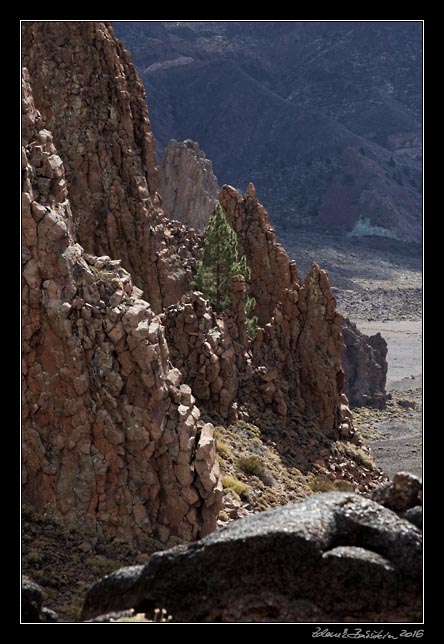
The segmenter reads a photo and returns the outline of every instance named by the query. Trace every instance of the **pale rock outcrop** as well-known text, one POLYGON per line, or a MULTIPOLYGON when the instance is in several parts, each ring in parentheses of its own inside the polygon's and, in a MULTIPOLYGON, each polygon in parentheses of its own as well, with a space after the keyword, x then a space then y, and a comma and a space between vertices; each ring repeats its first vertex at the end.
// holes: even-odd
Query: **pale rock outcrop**
POLYGON ((169 218, 180 221, 197 230, 203 230, 206 226, 216 203, 219 190, 217 180, 213 172, 212 162, 206 158, 205 154, 200 148, 198 143, 188 139, 182 142, 172 140, 165 149, 159 168, 158 177, 158 190, 162 199, 162 207, 165 213, 169 218))
POLYGON ((199 242, 197 236, 177 223, 169 223, 161 209, 156 183, 155 144, 148 116, 145 92, 129 55, 115 36, 111 24, 96 22, 23 22, 22 62, 29 70, 35 102, 54 138, 55 144, 64 163, 72 208, 75 240, 89 253, 100 256, 107 255, 114 260, 120 259, 154 311, 159 313, 163 307, 174 303, 190 288, 194 260, 199 242))
POLYGON ((23 122, 22 172, 23 290, 22 300, 23 378, 22 396, 23 442, 23 497, 38 509, 61 517, 63 524, 108 537, 117 536, 143 545, 145 537, 154 536, 165 543, 194 539, 215 529, 221 492, 212 426, 201 422, 193 396, 170 361, 163 325, 133 284, 130 274, 120 266, 120 260, 87 254, 74 240, 71 208, 67 196, 64 167, 53 140, 33 102, 28 72, 24 69, 22 114, 23 122))

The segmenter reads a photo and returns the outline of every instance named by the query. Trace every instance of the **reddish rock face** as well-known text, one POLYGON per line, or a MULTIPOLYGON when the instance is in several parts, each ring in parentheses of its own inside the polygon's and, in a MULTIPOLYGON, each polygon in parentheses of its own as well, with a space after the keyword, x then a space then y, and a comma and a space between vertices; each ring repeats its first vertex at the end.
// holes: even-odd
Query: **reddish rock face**
POLYGON ((22 213, 23 249, 23 497, 38 508, 61 517, 65 524, 110 537, 118 536, 142 545, 146 537, 155 536, 165 543, 194 539, 215 529, 221 493, 212 425, 199 422, 200 411, 177 370, 171 366, 163 325, 133 284, 130 274, 108 256, 92 256, 74 241, 71 208, 67 195, 64 167, 49 131, 42 128, 42 119, 35 107, 26 69, 23 78, 23 209, 22 213))
POLYGON ((190 386, 200 406, 207 411, 219 414, 224 420, 232 421, 237 420, 238 400, 242 397, 243 387, 252 379, 251 357, 245 323, 245 282, 241 276, 235 276, 232 280, 232 310, 217 317, 201 293, 195 293, 184 297, 180 304, 169 308, 165 313, 166 332, 174 363, 180 370, 185 380, 190 386))
POLYGON ((285 250, 277 241, 275 232, 270 226, 268 213, 256 198, 254 187, 251 183, 243 196, 230 186, 223 186, 218 197, 230 223, 237 233, 239 253, 246 255, 251 271, 250 294, 256 298, 255 313, 265 330, 259 332, 252 346, 252 358, 257 378, 257 388, 265 405, 284 419, 291 410, 291 415, 309 420, 317 427, 331 433, 339 432, 340 418, 340 397, 344 379, 342 365, 343 338, 341 332, 342 317, 336 312, 336 301, 330 289, 327 273, 314 264, 301 285, 298 281, 296 263, 290 260, 285 250))
POLYGON ((215 528, 221 493, 212 424, 200 422, 198 406, 228 422, 241 418, 259 424, 271 416, 279 426, 301 423, 335 437, 352 438, 353 426, 346 399, 339 397, 343 386, 341 322, 325 271, 314 265, 301 285, 295 267, 278 241, 251 184, 244 196, 226 185, 218 197, 238 237, 240 254, 245 254, 251 269, 251 290, 262 329, 254 341, 248 340, 245 315, 246 284, 239 276, 232 279, 232 309, 217 317, 200 293, 190 293, 193 265, 201 247, 201 236, 180 223, 168 221, 160 210, 155 190, 154 150, 141 82, 108 24, 99 23, 29 23, 24 26, 23 51, 32 71, 23 75, 23 495, 38 508, 56 513, 69 526, 80 525, 93 532, 140 542, 152 534, 165 543, 195 539, 215 528), (36 109, 31 89, 35 81, 38 100, 36 109))
POLYGON ((250 295, 256 299, 256 307, 254 313, 258 316, 259 322, 262 326, 269 322, 277 305, 283 298, 284 291, 296 285, 298 281, 296 263, 290 260, 284 248, 277 241, 275 231, 270 225, 269 216, 264 207, 257 201, 253 184, 250 184, 245 194, 241 195, 231 186, 223 186, 219 195, 219 200, 230 224, 236 232, 238 240, 239 255, 245 255, 251 270, 251 278, 250 295))
POLYGON ((116 38, 110 24, 94 22, 36 22, 23 24, 22 52, 24 65, 28 68, 36 104, 54 138, 54 142, 64 162, 72 209, 75 238, 87 252, 122 260, 123 267, 128 270, 155 312, 177 301, 189 289, 192 273, 183 266, 179 267, 178 256, 189 263, 194 261, 196 239, 189 230, 185 235, 178 224, 172 225, 164 218, 156 188, 155 144, 148 116, 144 89, 127 52, 116 38))
POLYGON ((182 142, 172 140, 164 151, 159 169, 158 182, 158 187, 162 200, 162 207, 169 218, 178 220, 197 230, 203 230, 208 223, 209 218, 215 206, 219 189, 216 177, 213 172, 212 162, 206 158, 204 153, 196 142, 189 140, 182 142))
POLYGON ((253 356, 254 364, 262 382, 259 387, 265 395, 263 400, 285 418, 288 409, 292 416, 312 423, 314 427, 334 436, 339 430, 338 413, 340 402, 339 397, 343 387, 341 317, 335 310, 335 300, 330 290, 326 273, 314 263, 302 286, 297 285, 284 291, 282 300, 278 305, 271 320, 257 336, 253 346, 253 356))

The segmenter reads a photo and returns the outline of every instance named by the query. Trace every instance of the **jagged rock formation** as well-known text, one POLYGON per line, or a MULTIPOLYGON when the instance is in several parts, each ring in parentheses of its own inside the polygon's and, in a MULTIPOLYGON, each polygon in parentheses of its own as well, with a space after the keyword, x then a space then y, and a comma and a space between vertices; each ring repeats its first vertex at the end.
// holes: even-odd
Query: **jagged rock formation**
POLYGON ((200 148, 198 143, 188 139, 183 142, 171 141, 165 149, 159 168, 158 179, 158 189, 162 199, 162 207, 166 215, 171 219, 178 220, 197 230, 202 230, 206 227, 209 217, 215 206, 219 189, 216 177, 213 172, 212 162, 206 158, 205 154, 200 148))
POLYGON ((23 186, 22 212, 23 246, 23 497, 41 510, 48 510, 62 517, 66 526, 82 525, 86 531, 143 542, 145 535, 156 535, 163 543, 193 539, 214 529, 221 491, 211 424, 199 423, 199 412, 189 388, 183 384, 178 370, 172 368, 162 324, 118 260, 86 254, 73 237, 73 225, 62 160, 58 155, 50 132, 42 127, 42 118, 34 106, 27 70, 23 75, 23 145, 22 152, 23 186))
MULTIPOLYGON (((303 284, 299 284, 296 263, 290 260, 285 250, 277 241, 266 211, 256 198, 254 186, 250 184, 245 194, 241 196, 232 186, 223 186, 219 195, 219 200, 231 225, 237 233, 240 254, 245 254, 251 270, 250 294, 256 299, 255 313, 264 329, 259 331, 252 348, 252 360, 257 378, 257 388, 265 405, 285 419, 289 407, 292 417, 310 419, 319 427, 334 434, 342 423, 340 395, 343 387, 341 317, 335 310, 336 301, 330 289, 327 274, 314 263, 303 284)), ((354 432, 350 423, 350 438, 354 432)))
POLYGON ((359 443, 343 388, 341 321, 325 274, 315 263, 303 283, 299 283, 296 266, 277 242, 266 212, 256 198, 252 184, 243 197, 226 185, 219 197, 252 269, 251 288, 262 329, 252 343, 247 334, 245 315, 246 284, 241 278, 232 279, 232 309, 217 317, 200 294, 190 292, 193 265, 201 247, 201 236, 178 222, 169 222, 159 207, 154 184, 152 140, 141 86, 127 57, 108 25, 101 23, 27 23, 24 32, 24 51, 33 73, 23 75, 23 497, 41 511, 49 509, 68 527, 81 524, 86 532, 141 543, 148 534, 167 544, 194 539, 215 529, 221 493, 212 424, 201 422, 199 408, 216 421, 251 420, 262 428, 277 431, 284 455, 289 449, 288 442, 315 453, 324 441, 350 440, 359 443), (35 80, 44 113, 37 112, 30 88, 35 80), (67 199, 70 188, 74 193, 73 204, 67 199))
MULTIPOLYGON (((248 364, 250 368, 248 372, 251 380, 251 354, 248 350, 248 343, 245 324, 245 306, 241 296, 246 294, 244 282, 240 293, 244 319, 240 321, 231 315, 225 315, 221 318, 216 317, 209 304, 202 296, 196 293, 183 298, 181 303, 168 309, 165 315, 168 342, 174 357, 174 364, 180 369, 185 381, 189 383, 199 403, 208 411, 215 411, 225 420, 236 420, 237 400, 240 394, 240 381, 244 383, 248 364)), ((233 278, 233 291, 237 285, 237 278, 233 278)))
POLYGON ((239 254, 246 256, 252 274, 251 278, 250 295, 256 299, 256 306, 254 312, 258 317, 260 325, 264 325, 269 322, 278 303, 282 301, 285 290, 291 288, 298 283, 296 263, 290 260, 284 248, 277 241, 275 231, 271 226, 268 214, 263 206, 257 200, 254 185, 250 183, 245 194, 241 196, 235 188, 227 185, 223 186, 219 195, 219 200, 230 224, 237 234, 239 254))
POLYGON ((387 372, 387 344, 383 337, 378 333, 372 336, 367 336, 359 331, 356 325, 345 317, 342 328, 344 343, 343 365, 345 373, 345 382, 344 389, 352 406, 369 406, 379 408, 384 408, 386 399, 386 393, 385 389, 387 372))
POLYGON ((156 186, 155 145, 148 116, 144 89, 126 51, 116 38, 109 24, 94 22, 36 22, 23 24, 23 63, 29 70, 35 100, 64 163, 72 208, 75 238, 88 253, 122 260, 123 267, 128 270, 155 312, 177 301, 189 289, 192 273, 189 267, 195 261, 197 237, 189 231, 167 221, 162 212, 156 186))
MULTIPOLYGON (((262 205, 258 202, 254 185, 250 183, 245 194, 241 196, 232 186, 223 186, 219 195, 219 199, 229 222, 236 232, 238 237, 239 253, 246 255, 251 271, 250 293, 256 300, 255 312, 261 325, 269 323, 276 309, 286 297, 285 292, 289 289, 298 289, 298 273, 295 261, 291 261, 282 245, 277 242, 275 231, 271 226, 268 214, 262 205)), ((384 405, 387 364, 386 358, 387 348, 385 340, 378 334, 368 337, 358 331, 355 324, 343 318, 341 329, 345 346, 342 361, 345 377, 344 390, 351 404, 356 406, 365 405, 380 407, 384 405)), ((325 299, 318 314, 319 319, 323 319, 326 312, 334 310, 336 303, 328 287, 324 287, 325 299)), ((307 355, 316 355, 326 343, 318 336, 318 342, 307 348, 306 343, 301 343, 307 355)), ((310 394, 310 390, 301 394, 303 399, 310 394)))
POLYGON ((286 404, 291 406, 293 413, 303 418, 309 418, 329 434, 339 429, 339 408, 344 376, 341 363, 342 344, 341 325, 341 316, 335 311, 335 300, 330 290, 327 274, 314 263, 302 286, 295 285, 291 290, 286 290, 270 323, 266 325, 263 333, 259 332, 256 339, 255 364, 265 365, 267 387, 275 388, 270 377, 275 369, 280 376, 280 389, 285 394, 286 404))
POLYGON ((342 347, 341 318, 336 312, 326 273, 314 264, 303 285, 283 292, 282 299, 265 329, 259 331, 253 344, 249 346, 245 323, 245 302, 246 288, 243 279, 235 278, 232 282, 234 309, 221 319, 216 317, 205 299, 197 294, 183 298, 181 304, 169 308, 165 315, 168 342, 174 357, 174 364, 178 366, 200 404, 208 410, 214 410, 224 419, 234 420, 239 417, 238 408, 244 403, 247 410, 252 401, 260 412, 277 415, 281 423, 288 417, 311 423, 333 437, 339 436, 342 428, 342 438, 351 438, 354 433, 352 419, 346 419, 341 411, 343 401, 340 397, 343 381, 341 362, 342 347))
POLYGON ((241 519, 193 544, 153 554, 145 566, 122 569, 101 580, 87 592, 82 617, 86 619, 111 611, 130 608, 148 613, 162 605, 178 622, 268 622, 272 621, 311 622, 415 622, 421 619, 422 537, 420 530, 388 509, 372 501, 353 494, 335 492, 314 496, 298 504, 280 507, 241 519))

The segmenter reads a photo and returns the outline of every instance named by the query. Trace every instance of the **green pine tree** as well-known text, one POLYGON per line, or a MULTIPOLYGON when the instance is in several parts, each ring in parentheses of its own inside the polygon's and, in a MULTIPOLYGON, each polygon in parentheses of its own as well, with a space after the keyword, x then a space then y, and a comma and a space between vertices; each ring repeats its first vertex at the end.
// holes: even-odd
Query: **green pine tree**
MULTIPOLYGON (((218 203, 205 231, 204 251, 202 259, 198 264, 194 284, 209 300, 216 311, 220 312, 231 306, 230 290, 230 279, 236 275, 243 275, 246 281, 250 280, 251 274, 244 255, 239 260, 237 249, 237 235, 230 225, 220 204, 218 203)), ((247 297, 246 308, 248 318, 247 327, 250 335, 255 335, 257 328, 257 318, 250 315, 255 305, 254 298, 247 297)))

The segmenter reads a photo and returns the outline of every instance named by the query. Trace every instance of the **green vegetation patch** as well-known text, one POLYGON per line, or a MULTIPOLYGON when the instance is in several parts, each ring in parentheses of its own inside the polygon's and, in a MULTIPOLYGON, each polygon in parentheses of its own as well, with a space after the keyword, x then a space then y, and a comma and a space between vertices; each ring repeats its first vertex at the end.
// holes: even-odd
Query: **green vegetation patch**
POLYGON ((116 560, 110 559, 103 556, 97 555, 97 556, 86 559, 86 563, 91 569, 94 573, 101 577, 109 574, 122 567, 122 563, 116 560))
POLYGON ((247 490, 247 485, 243 483, 235 478, 231 476, 222 476, 222 485, 224 489, 234 491, 240 498, 247 490))
POLYGON ((256 456, 246 456, 238 459, 237 464, 238 468, 242 471, 249 476, 258 476, 258 477, 264 473, 264 467, 263 465, 256 456))

